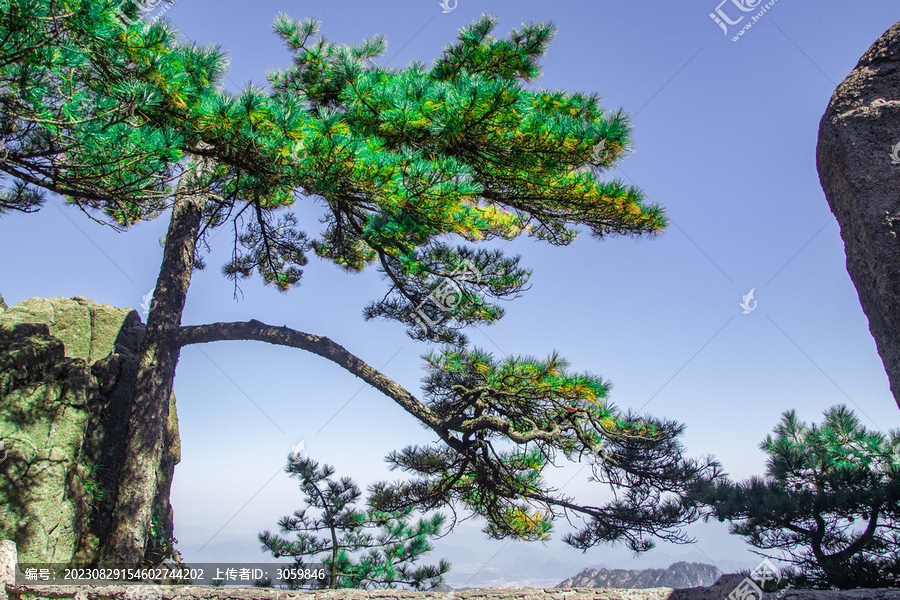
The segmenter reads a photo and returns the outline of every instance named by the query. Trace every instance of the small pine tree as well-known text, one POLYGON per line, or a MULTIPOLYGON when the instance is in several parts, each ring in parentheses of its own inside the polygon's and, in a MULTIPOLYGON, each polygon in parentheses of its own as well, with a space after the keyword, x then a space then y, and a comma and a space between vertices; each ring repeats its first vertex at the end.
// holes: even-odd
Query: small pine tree
POLYGON ((440 534, 445 522, 444 514, 435 514, 414 524, 410 523, 412 508, 390 512, 357 509, 361 491, 350 477, 333 480, 334 467, 326 464, 321 467, 316 461, 291 453, 285 471, 300 480, 308 508, 300 509, 278 521, 282 534, 297 533, 294 540, 265 531, 258 536, 265 550, 277 557, 292 556, 296 570, 308 570, 314 562, 325 563, 328 574, 326 578, 289 580, 289 587, 295 588, 307 585, 318 588, 391 588, 400 583, 418 590, 430 590, 444 582, 444 575, 450 570, 450 563, 442 559, 437 566, 422 566, 415 564, 420 557, 432 550, 428 539, 440 534), (318 509, 318 517, 308 513, 309 508, 318 509))
POLYGON ((781 556, 757 552, 762 555, 786 561, 793 565, 791 579, 794 586, 819 588, 890 587, 900 584, 900 431, 891 431, 887 435, 867 430, 846 406, 838 405, 826 411, 824 423, 808 425, 798 419, 794 411, 785 411, 781 422, 759 447, 769 455, 766 478, 755 477, 739 484, 723 479, 703 487, 697 496, 711 509, 707 516, 730 521, 732 533, 743 536, 758 549, 779 551, 781 556))

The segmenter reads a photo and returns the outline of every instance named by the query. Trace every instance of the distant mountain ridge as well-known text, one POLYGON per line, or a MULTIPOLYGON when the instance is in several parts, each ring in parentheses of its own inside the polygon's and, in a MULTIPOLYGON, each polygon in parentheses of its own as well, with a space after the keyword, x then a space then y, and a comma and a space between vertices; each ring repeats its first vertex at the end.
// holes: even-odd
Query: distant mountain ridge
POLYGON ((628 569, 599 569, 587 568, 580 573, 561 582, 556 588, 597 588, 640 589, 660 587, 684 588, 713 585, 723 573, 714 566, 702 563, 684 562, 677 562, 664 569, 659 568, 638 570, 628 569))

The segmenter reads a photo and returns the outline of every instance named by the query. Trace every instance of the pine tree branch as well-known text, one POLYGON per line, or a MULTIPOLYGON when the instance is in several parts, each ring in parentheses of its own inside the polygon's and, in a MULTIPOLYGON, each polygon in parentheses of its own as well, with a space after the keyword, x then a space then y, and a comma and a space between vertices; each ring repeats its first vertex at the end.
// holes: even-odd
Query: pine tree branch
MULTIPOLYGON (((463 445, 449 434, 446 421, 436 415, 417 398, 400 385, 363 361, 329 338, 301 332, 284 326, 280 327, 268 325, 256 320, 245 322, 217 323, 195 326, 182 326, 176 334, 175 343, 179 346, 220 341, 237 340, 259 341, 306 350, 336 363, 394 400, 408 412, 433 430, 454 449, 463 451, 463 445)), ((459 431, 466 433, 487 430, 501 433, 515 443, 522 444, 537 440, 552 442, 560 435, 559 427, 549 432, 536 428, 527 432, 516 431, 510 422, 499 417, 486 415, 473 419, 468 419, 458 425, 459 431)))
POLYGON ((271 326, 256 320, 245 322, 223 322, 194 326, 183 326, 175 333, 173 342, 180 347, 188 345, 221 341, 258 341, 305 350, 331 361, 357 376, 395 401, 408 412, 437 433, 450 446, 460 451, 464 450, 461 442, 449 434, 442 420, 405 388, 380 372, 329 338, 305 333, 286 327, 271 326))
MULTIPOLYGON (((442 459, 445 478, 469 477, 474 481, 454 493, 445 486, 446 481, 422 480, 428 490, 409 488, 410 501, 422 505, 427 498, 443 503, 462 493, 459 499, 474 498, 471 486, 490 491, 492 498, 487 505, 472 506, 477 512, 486 511, 502 525, 512 516, 514 499, 540 503, 549 509, 556 507, 596 521, 582 532, 589 547, 603 541, 625 541, 634 549, 652 547, 641 535, 648 534, 681 543, 691 540, 678 528, 696 517, 693 510, 660 504, 664 493, 683 495, 685 482, 701 475, 708 469, 705 463, 680 465, 681 471, 668 469, 657 478, 650 472, 645 474, 643 464, 609 465, 604 471, 609 478, 617 468, 625 472, 614 478, 616 484, 629 488, 634 494, 623 501, 602 507, 582 506, 543 487, 526 484, 521 480, 523 467, 507 464, 508 456, 497 454, 489 438, 497 434, 521 447, 533 442, 555 446, 565 441, 560 438, 568 428, 558 422, 548 429, 534 427, 524 432, 509 420, 477 410, 468 418, 434 409, 421 401, 399 384, 381 373, 331 339, 252 320, 247 322, 224 322, 193 326, 183 326, 173 333, 170 343, 179 347, 194 344, 232 340, 260 341, 305 350, 334 362, 391 398, 423 424, 434 431, 465 464, 458 470, 442 459), (648 512, 640 508, 648 504, 656 508, 648 512), (646 489, 649 484, 657 493, 646 489)), ((632 450, 626 445, 631 436, 625 431, 623 439, 613 439, 618 444, 626 444, 618 451, 624 461, 632 450)), ((633 432, 636 441, 648 441, 656 437, 633 432)), ((419 470, 398 458, 398 464, 407 470, 419 470)), ((658 450, 665 453, 672 450, 666 445, 658 450)), ((408 458, 413 461, 417 456, 415 451, 408 458)), ((580 440, 586 447, 590 439, 580 440)), ((401 498, 399 506, 409 504, 401 498)))

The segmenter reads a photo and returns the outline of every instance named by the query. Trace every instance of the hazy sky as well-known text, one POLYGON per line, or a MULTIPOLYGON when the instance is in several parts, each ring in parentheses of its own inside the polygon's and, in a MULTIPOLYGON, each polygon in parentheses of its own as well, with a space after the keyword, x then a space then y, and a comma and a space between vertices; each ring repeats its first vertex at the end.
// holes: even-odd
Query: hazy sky
MULTIPOLYGON (((431 62, 458 30, 484 12, 500 16, 499 36, 526 21, 553 20, 560 30, 544 62, 540 87, 602 94, 605 108, 623 107, 634 116, 634 151, 611 176, 631 180, 666 209, 673 225, 658 239, 613 238, 601 243, 585 235, 567 249, 544 246, 525 238, 505 247, 535 270, 531 290, 508 306, 501 323, 469 335, 474 343, 498 354, 539 355, 559 350, 577 370, 590 370, 613 382, 613 403, 684 422, 689 453, 716 455, 736 479, 763 473, 765 458, 757 446, 789 407, 806 420, 820 420, 822 411, 837 402, 850 404, 870 427, 897 428, 900 417, 855 290, 847 274, 842 239, 819 184, 814 162, 818 123, 835 88, 871 44, 900 17, 896 2, 778 1, 735 43, 731 38, 751 18, 728 0, 720 9, 731 19, 748 16, 726 34, 710 17, 719 0, 688 2, 558 2, 462 0, 447 14, 436 0, 395 2, 179 0, 164 14, 193 41, 220 44, 230 55, 229 90, 264 81, 265 70, 287 66, 290 57, 269 27, 277 12, 322 20, 322 32, 336 42, 354 43, 378 33, 386 34, 390 47, 379 63, 400 67, 414 60, 431 62), (744 315, 739 303, 754 288, 757 309, 744 315)), ((254 536, 302 503, 296 483, 281 472, 289 448, 303 438, 309 454, 365 484, 398 475, 387 471, 382 459, 390 450, 435 439, 391 401, 325 360, 294 350, 250 342, 186 347, 175 382, 183 451, 172 494, 179 545, 188 560, 261 560, 254 536)), ((117 234, 54 199, 37 215, 9 215, 0 220, 0 290, 9 305, 32 296, 85 296, 101 303, 137 308, 156 282, 166 218, 117 234)), ((230 237, 225 227, 215 239, 208 269, 194 276, 184 317, 185 324, 254 318, 330 337, 413 391, 418 391, 424 346, 407 338, 399 324, 362 321, 361 307, 387 290, 375 271, 351 276, 313 257, 299 287, 284 295, 253 280, 243 284, 240 302, 232 300, 232 284, 218 272, 230 253, 230 237)), ((658 566, 682 555, 723 566, 755 563, 742 541, 725 535, 722 525, 696 527, 696 546, 658 548, 634 562, 624 550, 596 547, 583 556, 555 542, 544 546, 485 541, 472 520, 440 542, 434 556, 453 557, 460 569, 451 581, 461 585, 494 554, 486 569, 518 554, 592 564, 658 566)), ((602 493, 577 465, 547 476, 580 500, 602 493)), ((318 231, 319 205, 311 201, 295 208, 309 230, 318 231)), ((884 169, 892 169, 889 153, 900 137, 884 140, 884 169)), ((560 522, 555 539, 569 527, 560 522)))

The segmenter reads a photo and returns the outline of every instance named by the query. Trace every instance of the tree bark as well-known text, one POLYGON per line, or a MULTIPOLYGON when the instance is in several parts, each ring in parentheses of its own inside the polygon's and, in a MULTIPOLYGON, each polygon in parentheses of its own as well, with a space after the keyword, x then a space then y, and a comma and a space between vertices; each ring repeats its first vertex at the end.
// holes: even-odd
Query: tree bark
POLYGON ((172 214, 166 239, 163 258, 143 338, 128 427, 127 443, 120 475, 112 523, 102 560, 104 564, 136 564, 143 560, 148 538, 148 532, 157 485, 157 476, 163 448, 164 431, 169 418, 169 404, 180 347, 172 338, 179 328, 192 273, 197 238, 206 194, 203 185, 213 167, 211 161, 194 157, 189 162, 176 188, 172 214))

